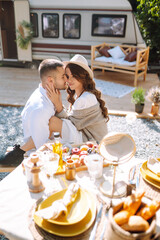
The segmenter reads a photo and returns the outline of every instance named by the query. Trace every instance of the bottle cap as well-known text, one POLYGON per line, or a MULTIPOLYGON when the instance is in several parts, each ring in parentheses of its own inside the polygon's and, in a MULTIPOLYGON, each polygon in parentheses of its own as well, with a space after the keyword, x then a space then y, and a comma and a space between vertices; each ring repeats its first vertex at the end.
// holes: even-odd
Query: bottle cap
POLYGON ((58 132, 54 132, 54 137, 56 138, 60 137, 60 133, 58 132))

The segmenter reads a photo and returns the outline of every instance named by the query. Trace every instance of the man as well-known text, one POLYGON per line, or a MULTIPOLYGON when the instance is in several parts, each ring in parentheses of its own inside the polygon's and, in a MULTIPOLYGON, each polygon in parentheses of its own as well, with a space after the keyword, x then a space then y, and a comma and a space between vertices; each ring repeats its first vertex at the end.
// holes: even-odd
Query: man
POLYGON ((0 167, 8 166, 16 166, 20 164, 24 158, 24 153, 34 148, 38 149, 41 146, 48 140, 50 135, 49 126, 49 119, 54 115, 56 111, 59 112, 63 109, 58 109, 59 106, 54 106, 48 97, 46 92, 47 86, 53 87, 52 88, 55 93, 55 97, 62 99, 60 95, 59 90, 64 90, 65 88, 66 77, 65 74, 65 67, 63 63, 59 61, 52 59, 47 59, 42 61, 38 69, 41 81, 38 88, 34 91, 28 100, 22 112, 22 122, 24 137, 24 145, 20 146, 21 145, 15 145, 13 150, 5 155, 0 160, 0 167))

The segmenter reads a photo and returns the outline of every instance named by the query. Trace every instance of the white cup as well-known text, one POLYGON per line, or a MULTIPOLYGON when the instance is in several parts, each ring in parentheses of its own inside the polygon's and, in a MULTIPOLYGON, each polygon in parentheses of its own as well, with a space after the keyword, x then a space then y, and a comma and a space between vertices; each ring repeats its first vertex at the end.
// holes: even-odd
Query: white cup
POLYGON ((47 174, 51 176, 53 176, 53 174, 57 171, 59 163, 59 155, 55 153, 51 153, 50 155, 49 153, 47 160, 45 158, 44 165, 44 170, 46 173, 47 174))
POLYGON ((94 154, 90 154, 85 157, 84 161, 88 169, 89 175, 92 177, 96 178, 100 178, 102 176, 103 170, 103 157, 100 155, 96 153, 94 154))
POLYGON ((46 150, 46 151, 41 152, 39 155, 40 158, 43 162, 48 161, 53 161, 51 160, 55 157, 53 152, 49 151, 46 150))

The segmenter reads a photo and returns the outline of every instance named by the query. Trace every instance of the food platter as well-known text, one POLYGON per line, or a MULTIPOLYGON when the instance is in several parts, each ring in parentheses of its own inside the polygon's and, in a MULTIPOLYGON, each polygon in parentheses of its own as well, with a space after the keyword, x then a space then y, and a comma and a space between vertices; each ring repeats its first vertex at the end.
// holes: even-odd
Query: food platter
MULTIPOLYGON (((99 145, 94 142, 85 142, 87 143, 83 143, 80 145, 76 145, 64 144, 62 150, 63 165, 61 169, 53 173, 55 175, 60 175, 65 173, 65 167, 67 160, 71 160, 70 159, 74 161, 76 169, 76 172, 83 171, 87 170, 87 166, 85 164, 84 159, 88 154, 95 153, 99 153, 99 145)), ((52 143, 45 143, 43 147, 38 150, 40 152, 47 150, 52 151, 52 143)), ((110 166, 109 165, 104 159, 103 166, 104 167, 110 166)))

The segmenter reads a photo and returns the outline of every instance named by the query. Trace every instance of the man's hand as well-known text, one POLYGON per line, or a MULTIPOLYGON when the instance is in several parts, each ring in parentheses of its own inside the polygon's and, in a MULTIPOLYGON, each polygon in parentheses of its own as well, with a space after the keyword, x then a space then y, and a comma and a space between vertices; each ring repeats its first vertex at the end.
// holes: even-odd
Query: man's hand
POLYGON ((57 112, 58 112, 58 113, 62 111, 63 107, 62 103, 62 99, 60 91, 53 86, 53 83, 49 84, 51 85, 47 84, 46 85, 46 89, 48 98, 51 100, 55 107, 57 112))

